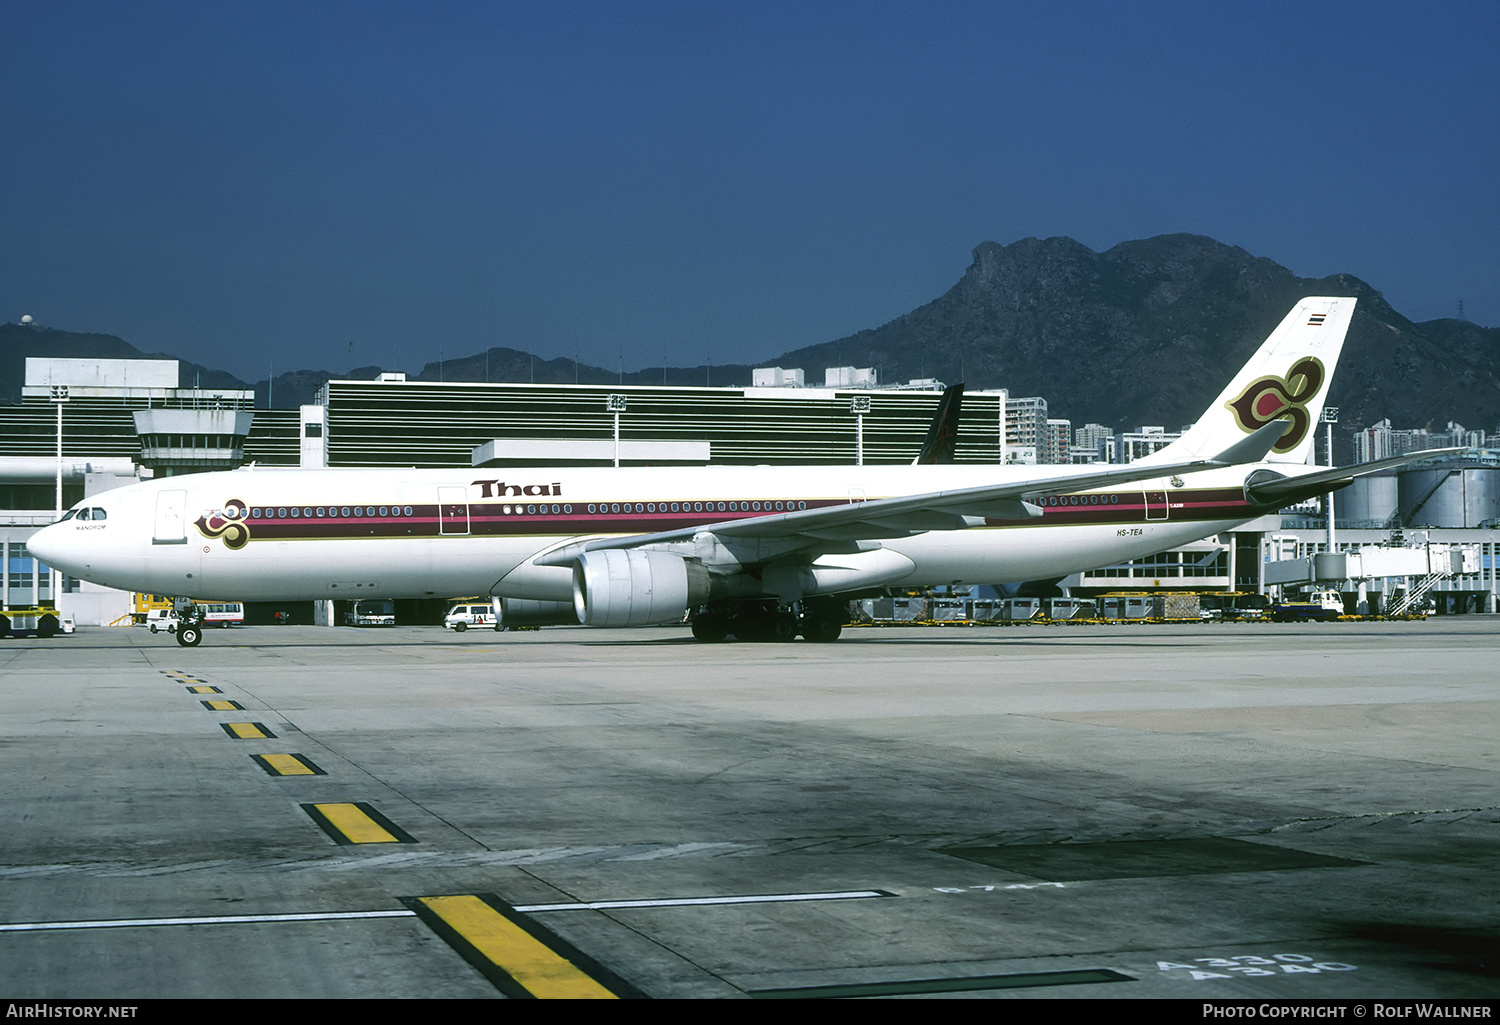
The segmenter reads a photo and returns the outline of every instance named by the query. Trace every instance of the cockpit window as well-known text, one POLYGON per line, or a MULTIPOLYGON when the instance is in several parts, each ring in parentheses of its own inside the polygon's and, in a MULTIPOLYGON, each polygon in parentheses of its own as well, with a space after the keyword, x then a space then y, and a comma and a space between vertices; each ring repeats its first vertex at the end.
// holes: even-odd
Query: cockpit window
POLYGON ((96 507, 91 509, 92 515, 92 519, 95 521, 102 521, 108 518, 106 512, 103 508, 96 507))
POLYGON ((64 513, 59 522, 66 521, 73 518, 79 514, 80 510, 75 509, 71 509, 64 513))

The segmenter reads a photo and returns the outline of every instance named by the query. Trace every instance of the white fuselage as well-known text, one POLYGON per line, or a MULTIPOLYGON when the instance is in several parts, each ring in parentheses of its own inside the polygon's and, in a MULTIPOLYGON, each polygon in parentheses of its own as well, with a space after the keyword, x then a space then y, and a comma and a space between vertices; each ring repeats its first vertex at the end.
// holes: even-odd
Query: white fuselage
POLYGON ((32 549, 50 565, 99 584, 140 592, 233 600, 494 596, 560 601, 572 598, 572 570, 535 564, 534 558, 579 539, 663 532, 791 510, 1027 480, 1057 478, 1057 494, 1032 499, 1043 515, 879 540, 878 547, 908 559, 912 568, 890 586, 1043 580, 1150 554, 1227 530, 1261 512, 1245 502, 1242 484, 1254 466, 1240 466, 1080 493, 1068 493, 1069 468, 966 466, 763 467, 380 470, 249 469, 152 480, 85 499, 78 507, 91 511, 43 529, 32 541, 32 549))

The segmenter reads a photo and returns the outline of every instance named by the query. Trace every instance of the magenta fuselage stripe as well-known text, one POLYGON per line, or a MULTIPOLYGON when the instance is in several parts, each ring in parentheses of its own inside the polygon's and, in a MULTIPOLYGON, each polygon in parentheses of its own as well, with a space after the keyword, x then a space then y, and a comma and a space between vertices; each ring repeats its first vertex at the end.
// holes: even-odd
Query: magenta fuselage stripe
MULTIPOLYGON (((571 502, 572 513, 526 513, 526 506, 564 506, 560 503, 490 501, 467 504, 467 513, 443 517, 436 505, 414 506, 412 516, 248 516, 239 521, 249 529, 250 540, 312 540, 419 537, 512 536, 659 533, 691 526, 778 515, 789 510, 738 510, 586 512, 588 503, 571 502), (523 510, 506 514, 504 507, 523 510)), ((1246 500, 1240 488, 1152 492, 1147 502, 1140 491, 1099 495, 1052 495, 1033 500, 1043 515, 1018 519, 986 518, 987 527, 1039 527, 1063 525, 1131 525, 1147 523, 1246 519, 1261 511, 1246 500), (1101 499, 1098 504, 1063 504, 1081 497, 1101 499)), ((812 509, 846 506, 848 499, 816 499, 784 503, 812 509)), ((256 511, 288 509, 292 506, 253 506, 256 511)), ((627 503, 594 503, 599 508, 627 503)), ((301 504, 299 510, 318 506, 301 504)), ((628 503, 632 506, 662 503, 628 503)), ((739 507, 750 503, 736 500, 739 507)))

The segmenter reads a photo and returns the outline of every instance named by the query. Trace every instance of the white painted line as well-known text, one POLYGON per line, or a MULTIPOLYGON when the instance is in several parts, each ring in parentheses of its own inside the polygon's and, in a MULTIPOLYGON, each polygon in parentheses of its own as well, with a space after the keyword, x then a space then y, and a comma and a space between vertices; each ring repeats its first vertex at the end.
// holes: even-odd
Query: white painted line
MULTIPOLYGON (((414 917, 414 911, 399 910, 251 915, 20 923, 0 924, 0 933, 89 929, 327 921, 414 917)), ((860 890, 804 893, 692 898, 653 899, 526 905, 513 906, 515 911, 526 913, 561 911, 753 904, 760 903, 859 899, 892 895, 878 890, 860 890)))
POLYGON ((596 910, 742 904, 856 899, 892 896, 876 889, 856 891, 846 891, 693 898, 655 899, 528 905, 513 906, 515 911, 528 913, 573 910, 596 910))
POLYGON ((137 919, 0 924, 0 932, 9 932, 166 926, 316 921, 405 917, 414 917, 414 912, 405 909, 397 910, 336 913, 312 913, 137 919))

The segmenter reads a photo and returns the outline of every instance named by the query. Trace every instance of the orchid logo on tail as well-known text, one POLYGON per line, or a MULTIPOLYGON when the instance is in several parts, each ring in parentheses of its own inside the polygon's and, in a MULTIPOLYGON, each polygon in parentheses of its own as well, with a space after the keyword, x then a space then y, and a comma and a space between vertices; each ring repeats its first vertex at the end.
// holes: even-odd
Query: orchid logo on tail
POLYGON ((1312 357, 1304 357, 1293 364, 1284 377, 1264 377, 1253 382, 1235 399, 1226 404, 1243 430, 1250 433, 1278 419, 1290 420, 1292 426, 1272 448, 1275 453, 1285 453, 1295 449, 1305 438, 1313 422, 1305 406, 1318 395, 1326 376, 1322 362, 1312 357))

